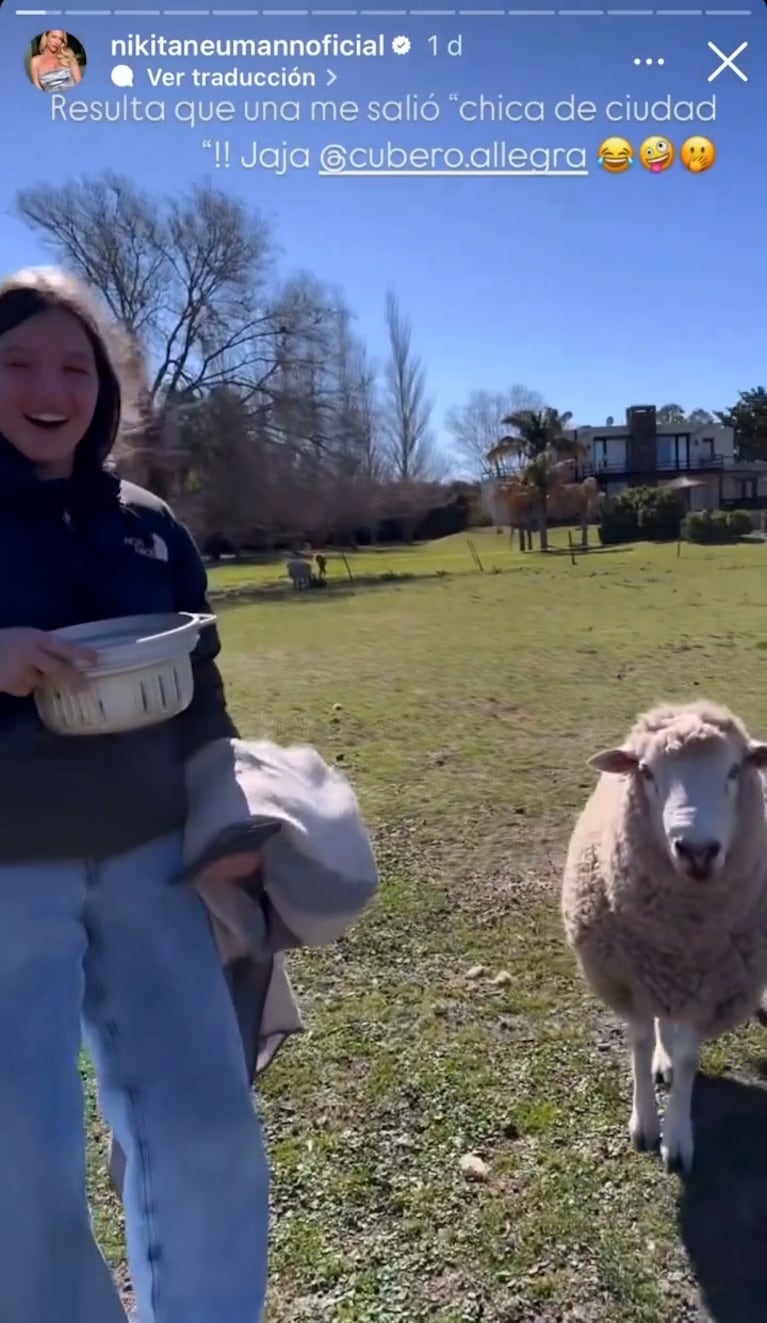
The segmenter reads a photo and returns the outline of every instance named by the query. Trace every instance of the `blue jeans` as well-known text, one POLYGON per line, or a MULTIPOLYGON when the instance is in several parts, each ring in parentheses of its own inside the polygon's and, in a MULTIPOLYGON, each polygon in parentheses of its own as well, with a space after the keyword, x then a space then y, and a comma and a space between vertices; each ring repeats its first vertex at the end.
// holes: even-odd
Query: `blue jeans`
POLYGON ((82 1026, 97 1073, 102 1111, 126 1155, 125 1214, 129 1260, 141 1323, 261 1323, 267 1287, 268 1173, 260 1123, 252 1103, 239 1033, 206 911, 194 890, 173 880, 182 866, 180 837, 173 835, 97 865, 89 861, 0 867, 0 1319, 5 1323, 126 1323, 118 1293, 92 1235, 86 1197, 82 1085, 78 1065, 82 1026))

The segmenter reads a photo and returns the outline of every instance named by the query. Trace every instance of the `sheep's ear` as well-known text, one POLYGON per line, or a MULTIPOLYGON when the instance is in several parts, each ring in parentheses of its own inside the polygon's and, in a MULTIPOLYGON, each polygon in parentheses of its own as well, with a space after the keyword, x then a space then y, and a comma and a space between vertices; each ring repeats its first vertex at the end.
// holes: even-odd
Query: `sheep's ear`
POLYGON ((625 775, 636 771, 639 763, 639 756, 629 749, 618 747, 599 752, 588 759, 588 765, 602 772, 625 775))
POLYGON ((761 768, 767 768, 767 744, 752 741, 745 759, 746 763, 754 767, 761 768))

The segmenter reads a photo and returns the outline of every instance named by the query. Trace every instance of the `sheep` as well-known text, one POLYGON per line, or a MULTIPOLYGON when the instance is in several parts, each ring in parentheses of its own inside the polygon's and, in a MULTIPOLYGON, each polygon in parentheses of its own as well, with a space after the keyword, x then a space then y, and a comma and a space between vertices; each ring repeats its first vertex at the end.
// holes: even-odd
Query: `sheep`
POLYGON ((637 1150, 660 1149, 665 1171, 692 1169, 694 1151, 690 1100, 702 1042, 734 1028, 754 1014, 767 980, 767 819, 761 769, 767 767, 767 745, 752 740, 742 722, 723 706, 705 702, 659 706, 639 716, 623 745, 594 755, 588 763, 602 773, 572 832, 562 881, 562 914, 566 939, 591 990, 628 1025, 634 1091, 628 1131, 637 1150), (653 1086, 654 1078, 671 1085, 661 1136, 653 1086))
POLYGON ((312 578, 312 572, 310 563, 300 559, 292 559, 287 562, 287 570, 294 589, 299 590, 311 586, 312 578))

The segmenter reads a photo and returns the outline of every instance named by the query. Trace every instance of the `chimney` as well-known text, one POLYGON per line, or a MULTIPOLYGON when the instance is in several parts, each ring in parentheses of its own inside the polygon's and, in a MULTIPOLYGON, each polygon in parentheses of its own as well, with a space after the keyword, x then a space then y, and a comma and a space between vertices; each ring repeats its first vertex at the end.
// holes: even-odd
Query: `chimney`
POLYGON ((657 423, 655 406, 630 406, 625 413, 628 431, 626 465, 632 476, 630 480, 633 485, 646 485, 653 484, 657 479, 657 423))

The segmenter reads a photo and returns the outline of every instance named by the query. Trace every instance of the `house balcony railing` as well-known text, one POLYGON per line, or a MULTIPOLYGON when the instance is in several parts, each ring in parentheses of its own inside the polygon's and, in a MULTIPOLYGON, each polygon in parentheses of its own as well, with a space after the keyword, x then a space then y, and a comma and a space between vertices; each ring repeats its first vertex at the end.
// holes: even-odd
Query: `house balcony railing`
MULTIPOLYGON (((685 462, 681 459, 657 459, 653 466, 647 467, 629 463, 627 459, 616 462, 583 462, 575 464, 574 479, 579 481, 591 476, 619 478, 623 476, 684 474, 695 472, 720 472, 726 467, 730 469, 735 461, 731 458, 720 455, 704 455, 694 457, 685 462)), ((519 467, 505 466, 501 469, 486 467, 481 479, 486 482, 503 481, 519 475, 519 467)))
POLYGON ((620 477, 626 475, 653 474, 682 474, 694 472, 719 472, 725 467, 725 460, 723 456, 706 455, 693 457, 686 461, 680 458, 668 459, 657 459, 652 466, 641 466, 629 463, 628 459, 617 462, 582 463, 576 466, 578 479, 589 477, 620 477))
POLYGON ((720 503, 723 509, 767 510, 767 495, 749 496, 723 497, 720 503))

